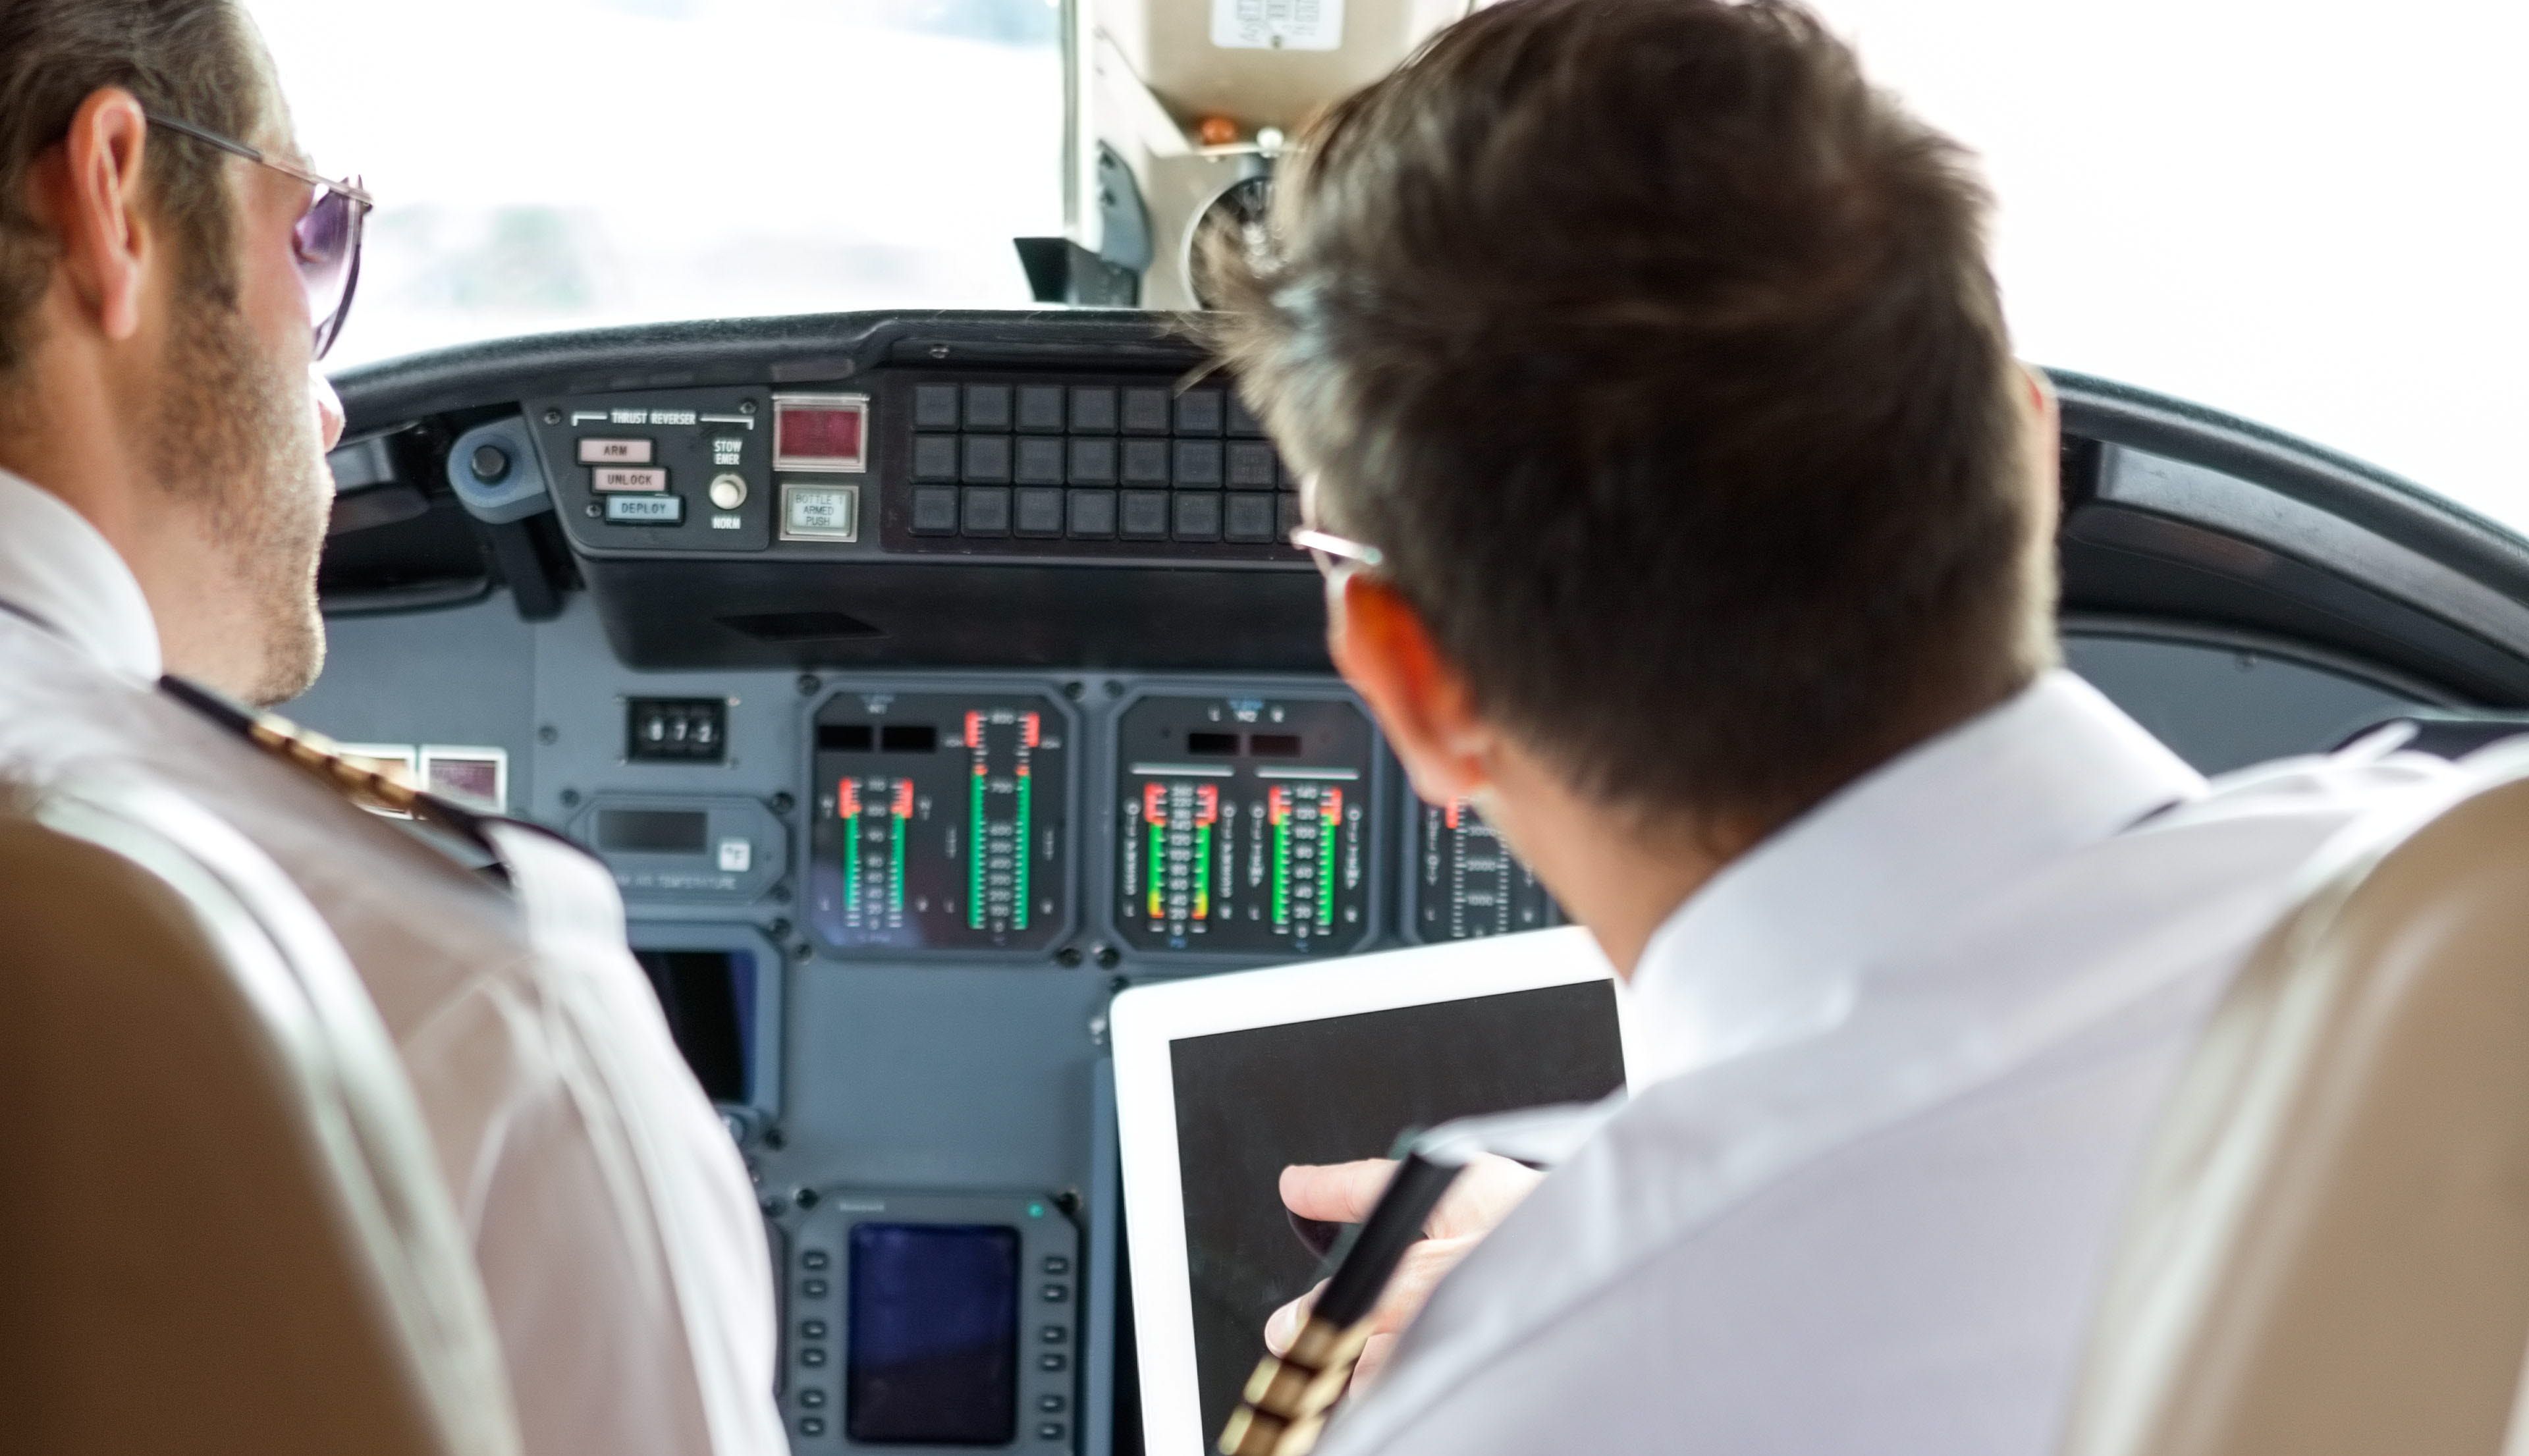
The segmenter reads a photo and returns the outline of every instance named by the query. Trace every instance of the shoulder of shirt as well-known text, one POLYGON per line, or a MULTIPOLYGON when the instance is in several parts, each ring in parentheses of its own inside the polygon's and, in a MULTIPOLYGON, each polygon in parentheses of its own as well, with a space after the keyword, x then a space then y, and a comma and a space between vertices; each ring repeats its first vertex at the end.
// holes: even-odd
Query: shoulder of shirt
MULTIPOLYGON (((1803 1048, 1778 1053, 1673 1079, 1645 1090, 1499 1229, 1463 1269, 1472 1281, 1492 1282, 1514 1259, 1526 1298, 1450 1300, 1446 1285, 1433 1306, 1458 1305, 1424 1370, 1401 1358, 1381 1398, 1367 1402, 1356 1430, 1370 1445, 1341 1442, 1342 1450, 1374 1449, 1401 1432, 1392 1421, 1449 1394, 1553 1323, 1605 1318, 1657 1290, 1640 1271, 1689 1242, 1738 1204, 1808 1162, 1803 1158, 1768 1174, 1744 1165, 1749 1145, 1730 1131, 1774 1085, 1798 1084, 1803 1048), (1538 1299, 1535 1293, 1559 1285, 1560 1298, 1538 1299)), ((2298 867, 2315 859, 2341 829, 2372 813, 2406 813, 2465 779, 2462 767, 2432 756, 2356 743, 2342 752, 2279 760, 2216 777, 2202 793, 2136 829, 2076 851, 1983 917, 1968 916, 1958 939, 1926 953, 1951 953, 1988 934, 2008 936, 2034 904, 2057 903, 2067 888, 2088 879, 2128 891, 2142 882, 2120 868, 2162 860, 2186 866, 2242 855, 2257 864, 2249 875, 2270 900, 2287 899, 2298 867), (2195 850, 2167 861, 2175 840, 2189 841, 2195 850)), ((2198 879, 2172 877, 2161 884, 2202 886, 2198 879)), ((1890 1129, 1862 1130, 1858 1142, 1890 1129)))
POLYGON ((2204 795, 2179 807, 2167 818, 2171 826, 2211 823, 2228 817, 2257 815, 2316 815, 2351 818, 2400 802, 2418 791, 2430 791, 2462 782, 2467 771, 2460 765, 2429 754, 2397 750, 2384 740, 2375 745, 2361 741, 2335 753, 2288 757, 2236 770, 2210 779, 2204 795))

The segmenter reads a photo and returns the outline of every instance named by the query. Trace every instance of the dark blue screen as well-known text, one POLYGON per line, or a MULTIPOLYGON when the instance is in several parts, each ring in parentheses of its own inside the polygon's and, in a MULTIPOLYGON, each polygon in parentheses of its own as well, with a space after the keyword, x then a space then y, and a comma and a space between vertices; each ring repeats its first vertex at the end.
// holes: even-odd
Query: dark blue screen
POLYGON ((1019 1234, 1002 1226, 861 1223, 850 1231, 846 1429, 852 1441, 873 1444, 1005 1444, 1015 1435, 1019 1234))

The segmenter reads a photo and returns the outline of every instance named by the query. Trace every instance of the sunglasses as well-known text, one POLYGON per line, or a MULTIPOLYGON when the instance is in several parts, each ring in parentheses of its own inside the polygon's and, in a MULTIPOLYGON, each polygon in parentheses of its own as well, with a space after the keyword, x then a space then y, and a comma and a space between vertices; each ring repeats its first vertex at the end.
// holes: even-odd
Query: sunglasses
POLYGON ((1288 538, 1289 544, 1309 552, 1321 573, 1331 578, 1340 570, 1351 568, 1376 569, 1383 565, 1384 555, 1380 548, 1312 527, 1303 526, 1291 532, 1288 538))
POLYGON ((375 203, 356 179, 346 181, 329 179, 271 156, 260 149, 181 120, 150 114, 148 123, 279 172, 308 185, 314 190, 293 233, 296 263, 313 323, 313 354, 320 359, 330 351, 349 312, 357 280, 364 220, 375 203))

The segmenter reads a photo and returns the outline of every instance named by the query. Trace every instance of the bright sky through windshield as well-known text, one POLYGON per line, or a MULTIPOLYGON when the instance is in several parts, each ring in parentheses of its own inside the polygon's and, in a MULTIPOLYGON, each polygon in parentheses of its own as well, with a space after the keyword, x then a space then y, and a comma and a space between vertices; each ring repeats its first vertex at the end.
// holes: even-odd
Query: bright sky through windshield
POLYGON ((1858 42, 1868 71, 1980 154, 1999 197, 1998 271, 2022 355, 2145 386, 2250 417, 2382 464, 2514 525, 2529 525, 2529 454, 2519 445, 2529 382, 2529 7, 2514 0, 2419 0, 2397 5, 2323 0, 1819 0, 1819 9, 1858 42))
POLYGON ((1043 0, 247 0, 275 53, 303 141, 323 169, 359 172, 379 198, 356 306, 332 362, 349 363, 483 338, 601 324, 916 304, 1006 307, 1028 300, 1011 238, 1060 231, 1061 84, 1056 9, 1043 0))
MULTIPOLYGON (((1877 77, 1981 154, 2001 198, 1997 261, 2021 352, 2033 359, 2137 383, 2255 418, 2389 466, 2501 518, 2529 524, 2529 457, 2517 444, 2529 375, 2529 4, 2424 0, 2401 6, 2324 0, 1817 0, 1877 77)), ((357 306, 337 354, 344 363, 502 334, 634 320, 902 305, 1016 305, 1026 297, 1009 239, 1059 228, 1060 80, 1053 6, 1039 0, 247 0, 272 41, 304 136, 323 166, 361 170, 383 201, 357 306)))

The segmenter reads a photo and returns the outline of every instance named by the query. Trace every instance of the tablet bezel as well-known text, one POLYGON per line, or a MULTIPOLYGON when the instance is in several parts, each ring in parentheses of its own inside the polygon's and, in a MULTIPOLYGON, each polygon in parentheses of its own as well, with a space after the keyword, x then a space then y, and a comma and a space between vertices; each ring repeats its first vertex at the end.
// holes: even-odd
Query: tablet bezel
MULTIPOLYGON (((1581 927, 1562 928, 1133 987, 1116 995, 1109 1013, 1145 1447, 1150 1456, 1203 1456, 1216 1434, 1202 1429, 1171 1056, 1171 1044, 1179 1039, 1597 981, 1615 979, 1593 939, 1581 927)), ((1630 1089, 1638 1054, 1622 983, 1617 981, 1618 1031, 1630 1089)))

